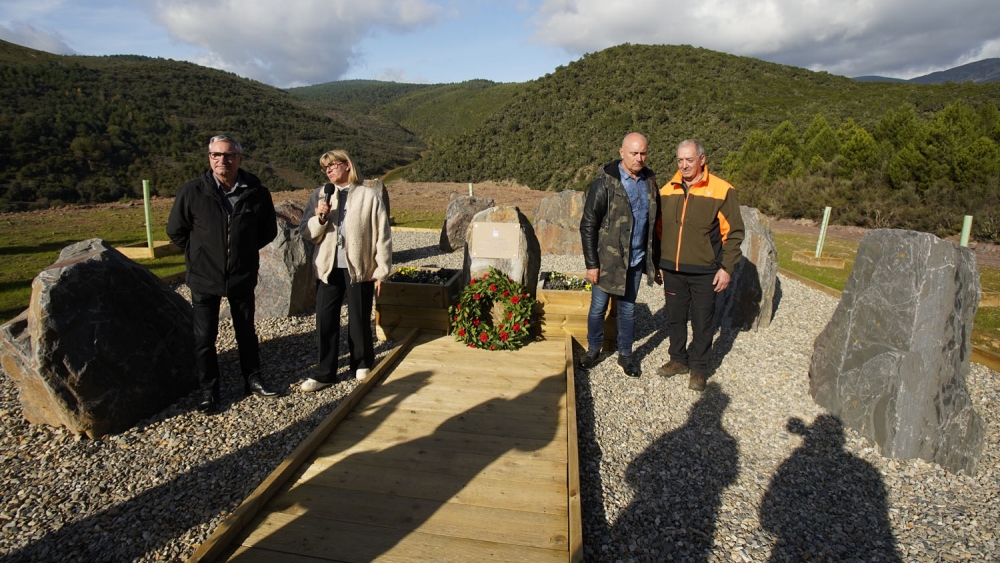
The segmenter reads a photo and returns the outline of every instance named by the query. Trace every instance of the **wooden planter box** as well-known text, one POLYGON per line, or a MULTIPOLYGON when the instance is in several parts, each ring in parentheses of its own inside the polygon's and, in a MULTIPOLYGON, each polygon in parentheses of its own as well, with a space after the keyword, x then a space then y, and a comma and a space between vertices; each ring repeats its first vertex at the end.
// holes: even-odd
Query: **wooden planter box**
MULTIPOLYGON (((557 290, 543 289, 544 282, 548 279, 549 272, 542 272, 537 286, 535 311, 537 319, 535 325, 540 328, 540 334, 547 339, 562 338, 569 333, 585 347, 587 346, 587 321, 591 300, 591 292, 580 290, 557 290)), ((605 316, 603 350, 608 351, 616 351, 617 299, 612 294, 605 316)), ((565 274, 583 278, 584 274, 565 274)))
MULTIPOLYGON (((385 281, 381 285, 381 294, 376 297, 375 313, 376 317, 376 335, 379 340, 399 340, 405 337, 412 328, 416 327, 432 334, 445 335, 449 333, 451 324, 448 308, 461 290, 460 285, 461 270, 446 270, 452 274, 445 285, 385 281)), ((437 268, 423 268, 429 270, 437 270, 437 268)))

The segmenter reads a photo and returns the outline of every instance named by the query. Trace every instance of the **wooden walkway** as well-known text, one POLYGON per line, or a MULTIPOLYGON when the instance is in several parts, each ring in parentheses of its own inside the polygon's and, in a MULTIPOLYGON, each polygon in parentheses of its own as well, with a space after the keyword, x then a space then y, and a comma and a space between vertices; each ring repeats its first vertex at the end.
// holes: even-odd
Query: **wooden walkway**
POLYGON ((532 343, 517 352, 489 352, 468 348, 447 337, 421 337, 411 349, 401 345, 327 420, 219 529, 192 557, 193 561, 225 560, 243 562, 492 561, 577 561, 582 559, 571 339, 532 343))

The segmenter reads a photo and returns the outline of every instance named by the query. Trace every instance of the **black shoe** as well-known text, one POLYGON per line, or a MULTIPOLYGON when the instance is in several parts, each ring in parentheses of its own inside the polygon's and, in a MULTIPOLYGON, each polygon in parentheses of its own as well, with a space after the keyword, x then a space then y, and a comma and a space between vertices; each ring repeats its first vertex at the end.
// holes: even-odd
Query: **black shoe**
POLYGON ((585 370, 589 370, 596 366, 600 361, 600 349, 596 350, 588 350, 581 358, 578 364, 578 367, 585 370))
POLYGON ((245 385, 245 393, 248 394, 252 393, 260 397, 274 397, 279 395, 278 392, 268 388, 263 382, 258 374, 253 374, 247 378, 245 385))
POLYGON ((619 354, 618 357, 618 365, 623 374, 632 378, 639 378, 641 375, 639 367, 633 359, 631 355, 626 356, 619 354))
POLYGON ((212 414, 218 411, 218 401, 212 391, 204 391, 202 395, 202 400, 198 403, 197 408, 198 411, 205 414, 212 414))

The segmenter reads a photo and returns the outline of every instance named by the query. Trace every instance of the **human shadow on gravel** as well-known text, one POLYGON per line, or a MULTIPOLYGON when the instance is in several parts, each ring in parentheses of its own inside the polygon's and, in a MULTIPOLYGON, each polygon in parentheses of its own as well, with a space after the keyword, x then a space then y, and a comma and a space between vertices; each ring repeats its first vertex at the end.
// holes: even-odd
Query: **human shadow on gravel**
POLYGON ((901 562, 888 518, 887 491, 877 470, 865 461, 844 450, 844 437, 842 423, 836 416, 826 414, 818 416, 810 427, 798 418, 789 419, 787 426, 788 431, 803 436, 804 442, 776 470, 762 499, 759 516, 762 527, 776 538, 769 562, 830 561, 901 562))
POLYGON ((771 321, 773 322, 783 297, 782 283, 781 281, 780 276, 775 276, 775 287, 774 294, 772 298, 771 321))
MULTIPOLYGON (((126 489, 114 475, 109 475, 110 482, 99 484, 100 489, 112 489, 123 501, 96 511, 91 515, 39 536, 27 546, 7 553, 1 558, 4 563, 25 562, 77 561, 90 563, 128 561, 151 556, 166 545, 187 534, 192 529, 236 508, 328 414, 340 404, 341 399, 324 404, 299 420, 240 449, 199 465, 193 460, 188 471, 138 493, 126 489)), ((238 427, 250 414, 245 410, 206 417, 193 413, 183 435, 188 441, 224 440, 231 426, 238 427)), ((313 333, 309 333, 262 342, 266 346, 306 346, 314 352, 313 333)), ((223 404, 228 397, 242 396, 242 379, 236 366, 230 384, 223 383, 223 404)), ((182 400, 155 417, 161 420, 180 414, 186 405, 193 409, 196 395, 182 400)), ((95 441, 88 442, 96 466, 100 467, 102 453, 108 448, 121 447, 110 441, 95 441)), ((244 400, 257 401, 249 406, 280 409, 287 398, 250 398, 244 400)), ((135 459, 134 471, 161 476, 161 469, 142 459, 135 459)), ((423 372, 406 379, 410 387, 419 387, 426 378, 423 372)), ((289 374, 274 378, 275 383, 287 383, 294 377, 289 369, 289 374)), ((169 560, 185 560, 189 554, 182 551, 170 556, 169 560)), ((72 498, 46 500, 52 503, 76 503, 72 498)), ((86 498, 88 491, 78 489, 78 494, 86 498)), ((136 426, 141 428, 150 424, 148 419, 136 426)), ((137 438, 157 440, 158 435, 137 438)), ((234 350, 231 361, 239 364, 234 350)))
POLYGON ((649 339, 636 348, 634 352, 640 360, 653 352, 667 340, 665 308, 661 307, 657 312, 652 312, 647 304, 636 302, 635 307, 635 324, 634 341, 639 342, 649 335, 649 339))
POLYGON ((634 492, 633 499, 610 528, 610 533, 593 555, 594 561, 617 561, 623 559, 646 561, 678 560, 695 562, 708 561, 711 554, 723 489, 735 482, 738 472, 738 446, 736 441, 721 425, 721 418, 731 399, 715 382, 710 384, 693 406, 684 425, 663 435, 629 464, 624 477, 634 492))

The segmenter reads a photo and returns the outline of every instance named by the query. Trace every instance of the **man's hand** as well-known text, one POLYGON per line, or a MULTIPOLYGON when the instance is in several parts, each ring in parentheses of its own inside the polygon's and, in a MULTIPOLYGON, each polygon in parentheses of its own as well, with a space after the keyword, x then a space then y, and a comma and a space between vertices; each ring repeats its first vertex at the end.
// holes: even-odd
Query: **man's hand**
POLYGON ((375 294, 377 297, 380 296, 381 289, 382 283, 380 280, 375 280, 375 294))
POLYGON ((724 269, 719 269, 716 274, 713 281, 713 285, 715 286, 715 292, 721 292, 725 290, 729 285, 731 277, 724 269))
POLYGON ((587 269, 585 277, 592 285, 596 285, 599 281, 599 268, 593 269, 587 269))

